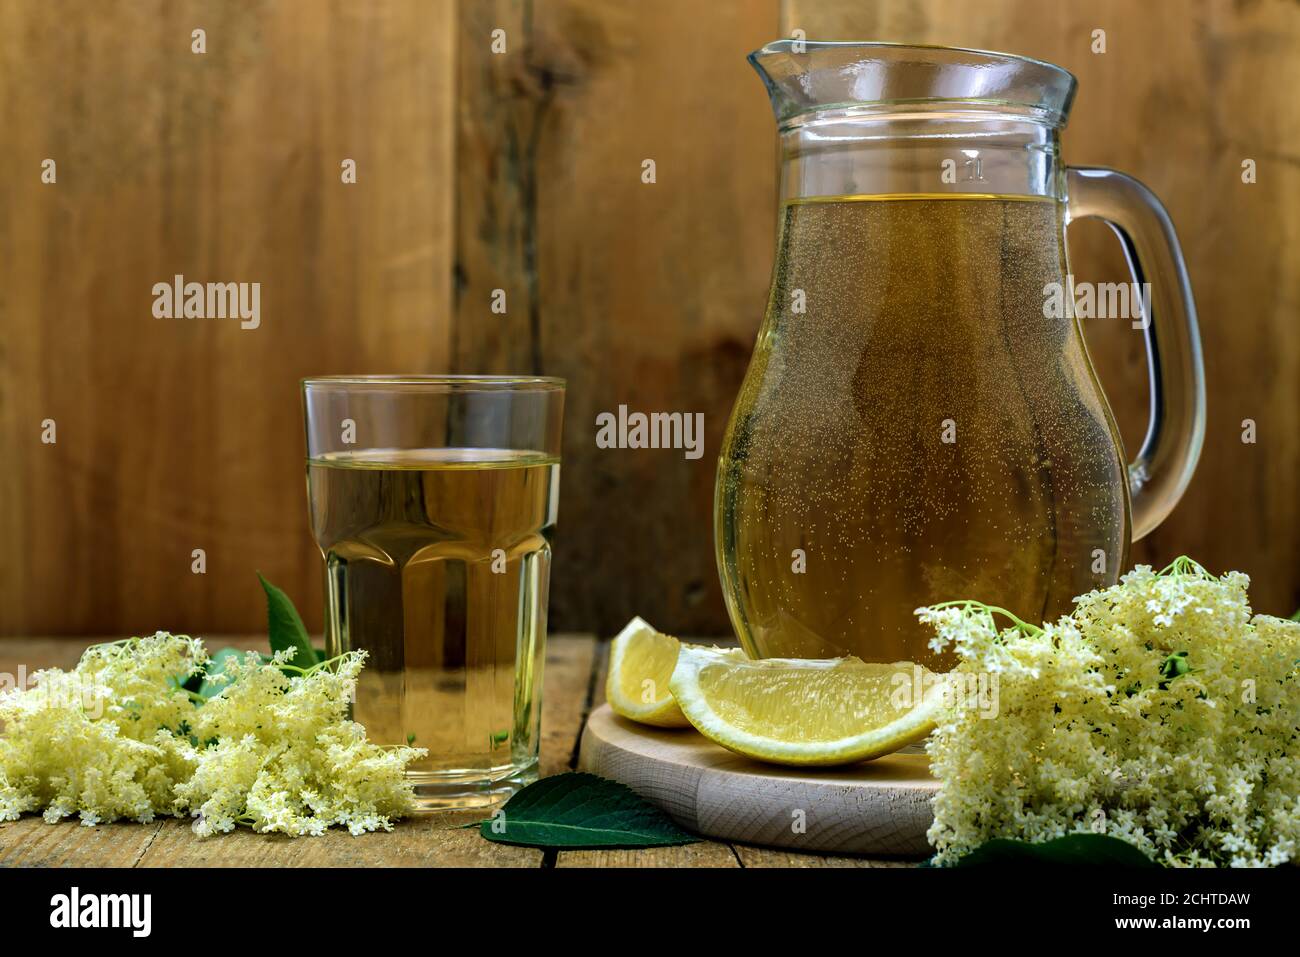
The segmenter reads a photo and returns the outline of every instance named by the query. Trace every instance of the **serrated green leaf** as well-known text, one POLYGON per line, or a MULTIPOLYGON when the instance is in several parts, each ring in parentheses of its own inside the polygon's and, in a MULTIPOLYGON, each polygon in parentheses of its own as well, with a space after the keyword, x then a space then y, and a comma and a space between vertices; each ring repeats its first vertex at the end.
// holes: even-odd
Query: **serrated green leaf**
POLYGON ((640 848, 695 843, 700 839, 679 828, 668 816, 621 784, 582 772, 570 772, 543 779, 517 792, 493 816, 480 824, 480 834, 490 841, 531 847, 577 849, 612 848, 640 848))
POLYGON ((319 662, 304 625, 293 603, 283 591, 269 582, 258 572, 258 577, 266 595, 268 616, 268 639, 273 652, 293 648, 297 651, 289 663, 298 668, 308 668, 319 662))
POLYGON ((990 840, 961 858, 951 866, 1013 865, 1075 865, 1121 867, 1154 868, 1159 866, 1134 846, 1115 837, 1097 834, 1072 834, 1044 842, 1036 843, 1002 838, 990 840))

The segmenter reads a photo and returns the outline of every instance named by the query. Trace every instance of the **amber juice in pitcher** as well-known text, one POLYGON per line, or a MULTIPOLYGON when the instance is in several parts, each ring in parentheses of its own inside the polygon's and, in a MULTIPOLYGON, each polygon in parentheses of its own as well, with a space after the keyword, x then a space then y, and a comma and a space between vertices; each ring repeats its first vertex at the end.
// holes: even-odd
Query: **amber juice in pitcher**
POLYGON ((1043 287, 1064 277, 1060 203, 1044 197, 936 194, 826 197, 785 203, 777 268, 767 314, 718 464, 716 545, 734 621, 752 654, 816 658, 852 653, 869 660, 910 660, 941 668, 912 612, 918 605, 972 596, 1039 621, 1069 611, 1071 598, 1096 586, 1092 550, 1121 563, 1126 553, 1126 487, 1112 424, 1071 319, 1046 320, 1043 287))
POLYGON ((1065 167, 1058 139, 1076 88, 1073 76, 1050 63, 1005 54, 937 47, 782 40, 750 55, 771 97, 781 143, 778 249, 768 305, 720 453, 715 494, 715 546, 723 592, 736 633, 749 653, 761 657, 829 657, 852 654, 871 661, 909 661, 943 669, 914 613, 918 607, 954 600, 977 600, 1037 623, 1067 613, 1076 595, 1114 583, 1127 564, 1129 542, 1153 529, 1174 506, 1191 477, 1205 431, 1203 374, 1190 287, 1169 218, 1153 195, 1130 177, 1108 170, 1065 167), (1103 218, 1120 236, 1136 275, 1150 284, 1139 315, 1115 317, 1145 336, 1152 367, 1152 424, 1135 462, 1129 467, 1073 312, 1051 308, 1072 293, 1065 243, 1066 224, 1083 216, 1103 218))

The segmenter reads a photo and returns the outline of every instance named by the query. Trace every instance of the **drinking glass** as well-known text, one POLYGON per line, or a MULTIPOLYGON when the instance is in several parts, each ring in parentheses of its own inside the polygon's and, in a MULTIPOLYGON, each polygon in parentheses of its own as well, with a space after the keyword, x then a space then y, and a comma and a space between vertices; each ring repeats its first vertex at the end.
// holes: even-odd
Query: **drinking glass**
POLYGON ((556 521, 564 381, 540 377, 454 376, 313 377, 302 382, 306 428, 308 497, 313 534, 325 561, 327 651, 331 656, 360 649, 368 654, 353 703, 353 714, 377 744, 421 746, 429 752, 408 770, 421 810, 490 806, 536 778, 551 546, 556 521))

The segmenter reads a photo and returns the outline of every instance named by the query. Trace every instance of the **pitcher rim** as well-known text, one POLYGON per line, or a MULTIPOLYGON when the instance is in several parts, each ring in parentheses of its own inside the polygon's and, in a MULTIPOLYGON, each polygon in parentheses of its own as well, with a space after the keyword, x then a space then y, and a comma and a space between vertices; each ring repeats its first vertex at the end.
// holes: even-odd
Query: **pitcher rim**
POLYGON ((896 49, 937 50, 977 55, 1009 60, 1021 61, 1058 71, 1077 83, 1077 78, 1074 73, 1050 61, 1030 56, 980 48, 934 44, 907 43, 892 41, 836 41, 798 40, 791 38, 782 38, 770 42, 748 54, 747 59, 752 63, 762 56, 774 53, 795 53, 790 47, 797 42, 803 44, 806 49, 819 48, 875 48, 896 49))
MULTIPOLYGON (((965 103, 985 107, 1019 107, 1054 125, 1064 125, 1078 85, 1077 77, 1069 70, 1049 61, 1025 55, 970 47, 878 41, 826 41, 788 38, 774 40, 748 54, 747 61, 761 76, 770 93, 779 123, 810 113, 871 104, 965 103), (895 67, 922 66, 929 69, 907 77, 900 68, 903 88, 930 86, 944 67, 949 67, 947 79, 971 82, 972 91, 958 95, 946 89, 926 90, 921 95, 841 96, 825 100, 823 91, 812 92, 808 76, 818 71, 781 71, 767 65, 770 59, 781 56, 814 58, 817 53, 836 52, 862 51, 864 60, 869 60, 871 51, 894 54, 912 50, 923 54, 946 53, 957 55, 952 64, 896 62, 895 67), (1019 77, 1003 76, 989 88, 981 68, 996 64, 1019 65, 1037 73, 1019 77), (790 80, 796 74, 799 79, 798 90, 790 80), (1038 96, 1030 97, 1025 94, 1036 87, 1038 96)), ((828 86, 842 86, 846 71, 827 70, 823 74, 834 77, 828 86)))

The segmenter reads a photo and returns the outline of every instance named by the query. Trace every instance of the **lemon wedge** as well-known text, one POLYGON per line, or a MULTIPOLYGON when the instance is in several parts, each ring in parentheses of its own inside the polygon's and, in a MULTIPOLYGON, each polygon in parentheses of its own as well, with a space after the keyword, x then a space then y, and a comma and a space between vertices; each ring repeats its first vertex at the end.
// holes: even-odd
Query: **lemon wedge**
POLYGON ((668 688, 682 713, 700 733, 723 747, 758 760, 785 765, 833 765, 853 763, 886 755, 924 737, 931 731, 945 696, 946 679, 912 663, 870 664, 856 658, 743 660, 682 646, 668 688))
POLYGON ((606 688, 606 698, 612 709, 622 717, 641 723, 661 727, 689 727, 690 723, 675 702, 668 687, 677 661, 680 648, 687 647, 705 656, 745 660, 743 652, 738 649, 726 650, 682 643, 676 638, 658 631, 639 617, 634 617, 612 641, 606 688))
POLYGON ((612 641, 606 688, 606 698, 612 709, 621 716, 641 723, 662 727, 685 727, 690 725, 669 692, 669 682, 679 655, 680 642, 675 638, 657 631, 640 617, 634 617, 612 641))

